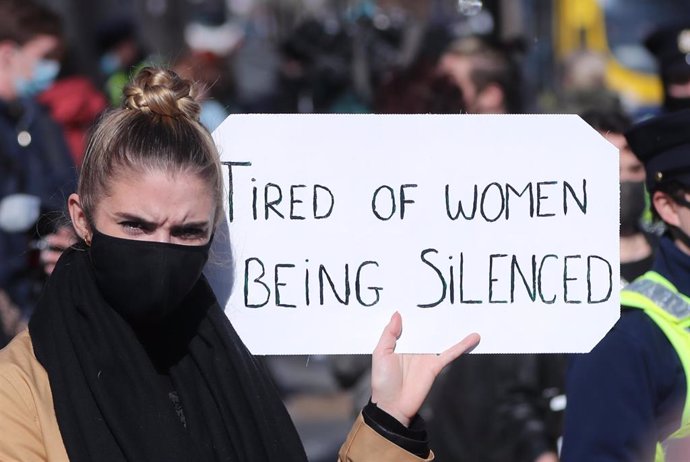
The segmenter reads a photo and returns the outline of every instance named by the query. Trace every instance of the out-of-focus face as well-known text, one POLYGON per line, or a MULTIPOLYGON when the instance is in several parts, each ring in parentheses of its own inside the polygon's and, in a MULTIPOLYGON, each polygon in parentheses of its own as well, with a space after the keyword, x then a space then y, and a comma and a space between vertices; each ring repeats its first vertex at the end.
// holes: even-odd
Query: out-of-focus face
POLYGON ((27 81, 31 79, 34 73, 34 69, 39 61, 45 59, 54 59, 59 46, 59 41, 56 37, 48 35, 39 35, 22 45, 16 45, 7 62, 8 69, 14 82, 21 80, 27 81))
MULTIPOLYGON (((141 173, 130 170, 122 173, 110 183, 107 194, 97 200, 92 219, 96 230, 107 235, 120 238, 188 245, 205 245, 209 240, 214 229, 215 206, 213 190, 197 174, 182 172, 173 175, 160 171, 154 171, 141 173)), ((92 229, 81 209, 78 196, 74 193, 69 200, 70 213, 78 234, 89 243, 92 234, 92 229)))
POLYGON ((30 77, 36 62, 42 59, 54 58, 54 54, 58 48, 59 42, 56 37, 48 35, 39 35, 24 44, 17 49, 16 70, 22 76, 26 78, 30 77))
POLYGON ((644 166, 633 153, 623 135, 618 133, 603 133, 603 136, 610 142, 619 149, 620 155, 619 173, 621 182, 643 182, 645 179, 645 171, 644 166))
POLYGON ((475 101, 477 97, 477 89, 471 78, 472 64, 469 58, 450 53, 442 57, 439 63, 439 71, 442 75, 446 75, 450 77, 460 89, 462 93, 465 106, 469 113, 477 113, 475 101))
POLYGON ((486 84, 480 89, 473 79, 473 75, 478 65, 475 57, 451 53, 447 53, 440 59, 438 70, 440 74, 449 76, 452 80, 460 89, 462 93, 464 106, 467 113, 474 114, 499 114, 506 113, 507 110, 504 90, 496 82, 486 84))
POLYGON ((690 98, 690 79, 680 82, 673 82, 668 84, 666 88, 666 92, 672 97, 677 98, 690 98))
MULTIPOLYGON (((667 224, 676 227, 686 236, 690 236, 690 208, 684 205, 679 203, 672 197, 666 193, 659 191, 655 191, 652 198, 653 203, 662 220, 667 224)), ((690 247, 685 239, 675 238, 675 242, 678 248, 686 254, 690 256, 690 247)), ((690 192, 682 192, 685 201, 690 201, 690 192)))

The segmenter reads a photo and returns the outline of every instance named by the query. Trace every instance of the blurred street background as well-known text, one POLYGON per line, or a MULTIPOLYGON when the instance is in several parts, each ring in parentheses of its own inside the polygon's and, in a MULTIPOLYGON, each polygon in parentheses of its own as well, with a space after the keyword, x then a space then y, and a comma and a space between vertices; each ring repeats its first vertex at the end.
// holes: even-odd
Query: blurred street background
MULTIPOLYGON (((15 96, 35 98, 61 127, 71 154, 67 171, 73 176, 81 161, 84 139, 91 125, 107 107, 119 104, 124 83, 135 70, 148 64, 170 67, 182 75, 206 85, 201 120, 210 131, 232 113, 574 113, 583 115, 602 135, 621 134, 629 123, 659 113, 665 96, 655 57, 644 40, 655 29, 672 21, 690 24, 690 6, 687 0, 46 0, 36 0, 58 13, 64 25, 60 45, 45 56, 59 63, 59 75, 31 95, 12 95, 6 99, 9 140, 15 150, 40 147, 19 124, 24 120, 15 116, 14 106, 27 105, 15 96)), ((441 462, 556 461, 563 413, 565 357, 525 355, 498 357, 463 357, 439 379, 422 414, 428 420, 432 448, 441 462)), ((269 357, 265 359, 302 436, 310 462, 333 461, 353 419, 369 398, 368 357, 269 357)), ((74 237, 67 227, 55 227, 55 220, 37 224, 38 199, 31 219, 22 223, 23 210, 7 219, 0 212, 0 237, 7 240, 0 267, 0 347, 25 325, 48 270, 38 253, 48 247, 65 248, 74 237), (11 267, 8 256, 14 248, 17 267, 11 267)), ((647 269, 658 230, 651 229, 639 174, 642 167, 627 150, 637 171, 638 195, 630 199, 630 229, 622 227, 621 240, 635 235, 644 243, 644 259, 620 262, 631 271, 629 281, 647 269)), ((674 33, 672 42, 690 57, 690 28, 674 33)), ((4 180, 2 197, 24 193, 10 173, 4 180)), ((42 198, 41 211, 58 211, 64 203, 62 195, 57 206, 42 198)), ((690 108, 690 94, 678 100, 690 108)))

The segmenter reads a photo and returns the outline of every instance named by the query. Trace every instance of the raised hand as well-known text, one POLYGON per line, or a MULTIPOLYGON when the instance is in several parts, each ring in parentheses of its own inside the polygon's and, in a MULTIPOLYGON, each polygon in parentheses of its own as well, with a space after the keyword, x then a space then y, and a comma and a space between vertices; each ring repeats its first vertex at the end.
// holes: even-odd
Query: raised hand
POLYGON ((430 354, 395 354, 396 343, 402 332, 402 318, 396 311, 385 329, 373 353, 372 360, 372 402, 406 426, 417 413, 427 396, 435 379, 444 367, 467 351, 475 347, 481 339, 478 334, 472 333, 456 344, 438 355, 430 354))

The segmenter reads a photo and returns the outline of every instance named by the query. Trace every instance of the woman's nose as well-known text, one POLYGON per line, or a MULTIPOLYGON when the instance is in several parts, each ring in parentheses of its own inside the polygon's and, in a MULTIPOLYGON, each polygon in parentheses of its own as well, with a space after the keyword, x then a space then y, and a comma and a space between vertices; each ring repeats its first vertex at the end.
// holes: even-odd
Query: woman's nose
POLYGON ((169 230, 159 229, 153 235, 151 240, 155 242, 164 243, 173 243, 173 237, 170 231, 169 230))

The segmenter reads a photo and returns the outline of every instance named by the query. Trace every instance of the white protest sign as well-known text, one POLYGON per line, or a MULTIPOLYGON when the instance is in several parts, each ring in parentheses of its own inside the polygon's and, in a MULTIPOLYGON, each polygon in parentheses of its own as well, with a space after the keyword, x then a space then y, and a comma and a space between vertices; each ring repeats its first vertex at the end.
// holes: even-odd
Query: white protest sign
POLYGON ((395 116, 357 115, 231 115, 214 133, 224 167, 229 233, 217 232, 213 250, 216 256, 232 251, 232 267, 211 264, 206 271, 219 298, 230 292, 225 312, 253 354, 321 354, 370 353, 394 310, 402 313, 404 329, 397 348, 401 352, 440 352, 473 331, 483 336, 477 352, 495 353, 546 352, 588 352, 619 318, 619 203, 617 150, 577 116, 514 115, 509 116, 435 115, 395 116))

